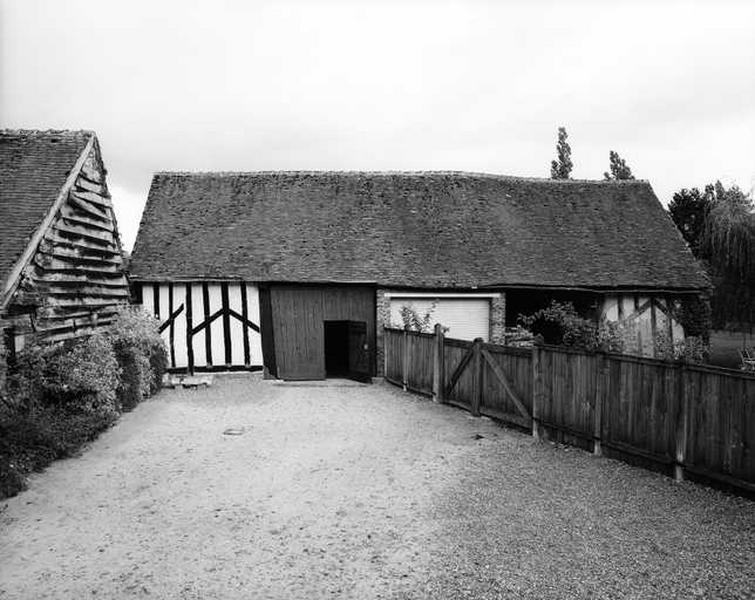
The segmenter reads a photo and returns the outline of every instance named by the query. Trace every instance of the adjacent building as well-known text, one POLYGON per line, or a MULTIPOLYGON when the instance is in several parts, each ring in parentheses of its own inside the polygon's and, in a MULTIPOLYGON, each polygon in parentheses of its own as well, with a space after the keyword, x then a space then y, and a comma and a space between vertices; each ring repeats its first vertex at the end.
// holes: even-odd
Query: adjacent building
POLYGON ((129 286, 125 275, 118 229, 107 185, 105 169, 96 135, 90 131, 1 130, 0 135, 0 324, 11 349, 21 347, 30 335, 50 342, 89 334, 109 322, 118 305, 129 301, 129 286))
POLYGON ((676 299, 706 290, 706 279, 646 181, 617 182, 533 179, 461 172, 262 172, 254 173, 157 173, 153 179, 130 266, 135 299, 161 319, 173 369, 262 369, 283 379, 317 379, 332 375, 368 377, 382 372, 382 326, 400 324, 402 306, 449 327, 448 336, 502 342, 506 326, 514 324, 519 313, 530 313, 554 299, 573 301, 583 313, 611 319, 636 318, 652 345, 651 333, 663 328, 676 338, 684 334, 671 313, 676 299))

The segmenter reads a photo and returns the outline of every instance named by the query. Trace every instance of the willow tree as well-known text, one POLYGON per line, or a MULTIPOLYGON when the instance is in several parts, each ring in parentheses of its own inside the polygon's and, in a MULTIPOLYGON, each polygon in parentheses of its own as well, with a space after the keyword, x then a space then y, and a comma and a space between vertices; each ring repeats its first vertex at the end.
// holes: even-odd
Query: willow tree
POLYGON ((755 321, 755 207, 751 196, 743 193, 736 185, 726 190, 718 181, 712 191, 712 197, 706 213, 700 243, 700 256, 707 262, 714 286, 712 301, 713 319, 716 326, 732 329, 751 330, 755 321))

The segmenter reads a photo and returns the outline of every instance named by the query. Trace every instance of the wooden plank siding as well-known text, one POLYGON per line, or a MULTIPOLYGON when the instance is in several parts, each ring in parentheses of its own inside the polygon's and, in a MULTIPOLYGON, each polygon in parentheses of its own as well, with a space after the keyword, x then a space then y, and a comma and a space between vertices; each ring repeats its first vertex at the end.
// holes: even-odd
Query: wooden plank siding
POLYGON ((464 341, 391 329, 385 329, 387 380, 427 394, 427 382, 433 382, 433 364, 442 359, 445 401, 456 406, 523 427, 531 415, 533 436, 548 432, 558 440, 602 453, 606 449, 613 457, 639 459, 681 477, 685 472, 755 492, 755 376, 743 372, 618 354, 591 353, 554 346, 538 346, 535 350, 464 341), (479 360, 476 353, 481 353, 485 360, 479 360))
POLYGON ((168 349, 170 361, 169 368, 175 370, 257 370, 263 368, 263 360, 260 327, 260 313, 258 289, 256 285, 238 281, 220 282, 201 282, 143 282, 134 284, 140 288, 135 295, 141 298, 141 305, 160 320, 163 338, 168 349))
POLYGON ((324 379, 326 375, 324 321, 356 321, 366 323, 366 339, 370 377, 375 373, 375 352, 376 294, 373 286, 353 285, 315 285, 269 284, 277 374, 280 378, 293 380, 324 379))
POLYGON ((123 266, 122 254, 104 168, 101 161, 98 145, 95 141, 91 146, 72 185, 50 221, 21 276, 21 282, 9 304, 7 313, 17 315, 14 321, 17 336, 22 337, 33 331, 39 337, 48 341, 56 341, 89 334, 110 322, 118 306, 129 302, 130 293, 123 266), (31 311, 33 319, 27 316, 31 311))

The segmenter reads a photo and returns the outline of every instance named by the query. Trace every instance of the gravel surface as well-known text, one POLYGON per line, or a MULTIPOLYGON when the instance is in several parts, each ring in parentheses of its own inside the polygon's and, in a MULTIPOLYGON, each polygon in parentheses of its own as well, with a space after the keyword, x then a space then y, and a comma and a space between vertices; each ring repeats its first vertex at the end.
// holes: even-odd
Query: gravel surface
POLYGON ((5 502, 0 514, 0 598, 309 598, 755 598, 755 503, 690 483, 678 484, 664 477, 574 449, 536 443, 530 437, 386 385, 281 385, 248 376, 227 376, 207 390, 166 390, 125 416, 79 457, 59 462, 32 479, 29 490, 5 502))

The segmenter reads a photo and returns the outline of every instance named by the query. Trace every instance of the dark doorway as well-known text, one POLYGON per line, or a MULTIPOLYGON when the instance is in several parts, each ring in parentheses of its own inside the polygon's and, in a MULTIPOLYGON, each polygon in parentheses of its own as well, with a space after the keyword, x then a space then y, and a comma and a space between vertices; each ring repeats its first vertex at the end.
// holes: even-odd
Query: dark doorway
POLYGON ((369 358, 366 323, 358 321, 324 321, 325 360, 326 377, 345 377, 362 381, 366 381, 370 378, 369 367, 369 358))
POLYGON ((348 376, 349 372, 349 332, 348 321, 324 321, 324 328, 325 356, 326 377, 341 377, 348 376))

